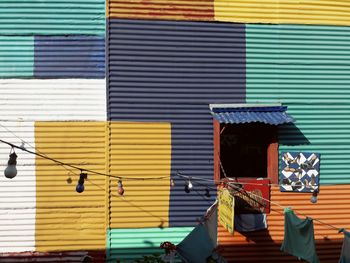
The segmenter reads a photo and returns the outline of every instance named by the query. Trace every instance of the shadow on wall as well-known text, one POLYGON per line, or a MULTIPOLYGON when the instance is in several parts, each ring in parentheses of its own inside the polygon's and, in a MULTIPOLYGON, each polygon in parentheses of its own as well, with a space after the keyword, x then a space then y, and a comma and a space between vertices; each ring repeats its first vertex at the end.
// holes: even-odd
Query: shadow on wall
MULTIPOLYGON (((284 262, 306 262, 302 260, 299 260, 295 257, 280 251, 281 243, 273 241, 268 230, 263 230, 243 234, 235 233, 237 240, 234 244, 226 244, 223 242, 220 246, 220 250, 222 254, 226 259, 228 263, 268 263, 273 262, 277 263, 284 262)), ((342 246, 343 240, 335 240, 326 239, 322 240, 316 240, 316 248, 321 263, 331 263, 338 262, 342 246)))
POLYGON ((279 128, 279 144, 284 145, 294 146, 301 145, 308 145, 311 143, 310 142, 305 136, 299 128, 293 123, 288 123, 290 124, 281 125, 279 128))

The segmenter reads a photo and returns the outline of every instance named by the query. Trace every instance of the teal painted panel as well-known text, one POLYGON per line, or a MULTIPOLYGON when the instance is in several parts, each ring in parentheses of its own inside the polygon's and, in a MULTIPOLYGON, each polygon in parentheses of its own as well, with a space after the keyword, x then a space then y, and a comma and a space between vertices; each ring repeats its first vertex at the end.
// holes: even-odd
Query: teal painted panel
POLYGON ((0 36, 0 78, 31 77, 33 76, 34 56, 34 37, 28 36, 0 36))
POLYGON ((116 262, 117 259, 123 262, 132 262, 136 259, 142 258, 142 256, 157 253, 161 254, 163 251, 159 247, 162 242, 168 241, 177 244, 180 242, 192 231, 193 227, 176 227, 172 228, 150 228, 128 229, 112 229, 108 231, 107 238, 107 262, 116 262))
POLYGON ((105 0, 7 0, 5 1, 0 1, 0 35, 23 35, 25 34, 34 35, 82 34, 104 35, 105 29, 105 0))
POLYGON ((280 102, 288 106, 288 111, 296 120, 295 126, 282 126, 279 133, 280 151, 312 151, 321 153, 320 184, 341 184, 350 183, 349 171, 350 167, 350 27, 312 26, 278 25, 257 25, 251 24, 246 26, 247 78, 247 103, 273 103, 280 102))

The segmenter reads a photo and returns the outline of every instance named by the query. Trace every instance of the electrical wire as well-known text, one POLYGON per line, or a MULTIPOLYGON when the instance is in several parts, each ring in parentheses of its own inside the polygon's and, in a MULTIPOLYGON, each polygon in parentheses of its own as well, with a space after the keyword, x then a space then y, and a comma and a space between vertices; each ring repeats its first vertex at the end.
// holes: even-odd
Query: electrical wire
POLYGON ((107 174, 92 170, 84 168, 74 165, 66 163, 63 162, 57 159, 52 158, 42 153, 35 152, 27 149, 22 146, 18 146, 14 144, 4 140, 0 139, 0 143, 1 142, 10 146, 13 148, 19 149, 21 150, 40 157, 51 161, 59 165, 69 167, 78 170, 88 172, 88 173, 114 178, 122 180, 133 180, 138 181, 155 180, 168 179, 172 176, 153 177, 147 178, 137 178, 121 176, 107 174))
MULTIPOLYGON (((18 146, 14 144, 4 140, 0 139, 0 142, 4 143, 12 147, 29 153, 51 161, 64 167, 66 166, 74 169, 87 172, 93 174, 109 177, 116 178, 122 180, 137 180, 141 181, 150 180, 159 180, 169 178, 172 176, 167 176, 147 178, 138 178, 119 176, 107 174, 88 169, 83 168, 78 166, 62 162, 62 161, 52 158, 43 153, 39 152, 35 152, 27 149, 23 146, 18 146)), ((235 189, 241 189, 233 182, 225 182, 222 180, 219 181, 207 179, 199 177, 189 176, 184 175, 179 172, 175 173, 180 177, 185 178, 189 180, 198 180, 202 181, 211 182, 214 184, 223 183, 230 186, 235 189)), ((277 203, 257 195, 249 191, 245 191, 245 192, 264 200, 279 207, 283 209, 288 208, 277 203)), ((312 218, 313 220, 329 227, 336 230, 342 229, 327 223, 315 218, 312 218)), ((22 142, 22 145, 27 144, 33 148, 35 148, 27 143, 7 128, 0 124, 5 129, 12 134, 22 142)), ((220 166, 226 178, 227 178, 225 171, 220 160, 220 166)), ((237 184, 249 184, 253 185, 253 183, 237 182, 237 184)), ((302 213, 295 211, 298 214, 306 217, 310 217, 302 213)), ((278 185, 276 184, 260 184, 254 183, 256 185, 278 185)))

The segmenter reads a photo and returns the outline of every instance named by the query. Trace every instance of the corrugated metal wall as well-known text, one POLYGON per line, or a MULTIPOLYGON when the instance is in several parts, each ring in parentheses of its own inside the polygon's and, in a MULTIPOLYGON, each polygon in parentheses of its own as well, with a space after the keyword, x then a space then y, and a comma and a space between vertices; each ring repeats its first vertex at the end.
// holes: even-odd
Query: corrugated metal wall
MULTIPOLYGON (((10 180, 4 177, 3 172, 7 166, 7 162, 11 148, 7 145, 0 143, 0 169, 1 173, 0 180, 0 252, 33 251, 35 246, 35 230, 36 198, 35 161, 35 156, 21 151, 16 151, 18 156, 17 165, 18 176, 10 180)), ((32 150, 35 146, 34 133, 34 127, 33 123, 23 122, 0 122, 0 138, 20 146, 23 140, 27 142, 25 146, 32 150)))
POLYGON ((349 15, 350 11, 350 4, 348 1, 338 0, 329 1, 331 0, 305 0, 301 1, 281 0, 214 0, 215 20, 220 21, 225 21, 249 23, 258 23, 293 24, 307 24, 330 25, 350 25, 350 19, 349 15))
POLYGON ((163 0, 150 0, 146 1, 140 0, 109 0, 109 17, 112 18, 145 19, 153 19, 176 20, 193 20, 210 21, 214 19, 214 4, 212 0, 163 0))
MULTIPOLYGON (((75 190, 80 171, 58 165, 49 160, 37 156, 36 161, 36 251, 43 251, 104 250, 106 237, 106 214, 108 210, 106 206, 107 184, 108 178, 103 176, 89 173, 85 185, 85 191, 78 194, 75 190)), ((35 122, 35 136, 36 152, 41 152, 50 157, 77 166, 102 173, 106 173, 108 153, 106 149, 107 135, 105 122, 35 122)))
MULTIPOLYGON (((212 120, 208 107, 208 103, 237 103, 244 102, 245 72, 245 51, 244 26, 235 24, 194 22, 148 21, 142 20, 122 20, 110 19, 109 24, 109 73, 108 107, 109 119, 116 121, 167 122, 171 123, 171 141, 172 145, 171 164, 171 174, 174 175, 178 171, 190 176, 198 176, 208 179, 213 179, 213 167, 212 120)), ((184 181, 178 180, 170 195, 169 226, 193 226, 196 222, 196 218, 202 216, 212 200, 203 200, 204 187, 195 184, 197 192, 184 193, 184 181)))
POLYGON ((16 79, 0 80, 0 108, 2 120, 23 121, 50 120, 106 120, 106 95, 105 80, 71 79, 64 79, 46 80, 36 79, 24 80, 16 79))
POLYGON ((109 258, 108 262, 116 262, 116 259, 122 260, 122 262, 131 262, 136 258, 141 258, 145 255, 150 255, 156 253, 161 254, 165 252, 159 248, 161 243, 167 241, 177 244, 182 241, 193 228, 191 227, 180 227, 178 228, 153 228, 131 229, 113 229, 108 233, 112 242, 108 249, 110 258, 109 258))
POLYGON ((81 34, 104 35, 105 27, 105 0, 57 0, 8 0, 0 2, 0 18, 2 22, 0 25, 0 35, 52 35, 75 34, 81 34))
MULTIPOLYGON (((268 226, 268 231, 259 231, 247 233, 244 236, 236 231, 232 237, 224 228, 219 227, 219 243, 225 257, 230 262, 299 262, 296 257, 290 256, 281 252, 280 249, 284 234, 284 220, 283 209, 277 206, 272 204, 273 211, 267 217, 268 226)), ((350 228, 350 197, 349 193, 350 189, 350 185, 344 185, 340 186, 321 186, 321 190, 319 195, 317 204, 310 204, 310 194, 294 193, 281 193, 278 187, 273 187, 271 193, 271 201, 276 202, 286 207, 289 206, 299 212, 318 219, 326 223, 334 225, 338 227, 350 228)), ((338 262, 343 238, 343 234, 339 234, 337 230, 333 229, 314 221, 315 237, 318 255, 321 263, 331 263, 338 262)), ((298 215, 301 219, 306 217, 298 215)))
POLYGON ((105 37, 78 35, 67 35, 63 36, 35 36, 34 65, 34 77, 39 78, 88 78, 90 79, 105 78, 105 37))
POLYGON ((0 35, 0 78, 9 77, 29 77, 33 75, 34 55, 34 38, 31 36, 4 36, 0 35))
POLYGON ((258 101, 264 103, 281 102, 288 106, 288 111, 296 120, 295 126, 285 126, 280 129, 280 151, 290 150, 303 151, 313 151, 321 153, 321 184, 333 184, 350 183, 349 173, 350 165, 350 95, 349 91, 350 79, 350 27, 295 26, 291 25, 247 25, 246 31, 247 45, 247 102, 254 103, 258 101))

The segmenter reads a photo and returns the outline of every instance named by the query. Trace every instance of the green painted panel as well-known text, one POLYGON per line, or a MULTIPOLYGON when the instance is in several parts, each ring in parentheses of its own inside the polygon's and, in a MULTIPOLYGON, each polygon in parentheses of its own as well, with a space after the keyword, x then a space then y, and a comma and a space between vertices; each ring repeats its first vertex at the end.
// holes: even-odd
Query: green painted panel
POLYGON ((279 136, 280 144, 280 151, 292 150, 297 151, 315 151, 321 153, 321 184, 339 184, 350 183, 349 171, 350 167, 350 27, 312 26, 278 25, 256 25, 252 24, 246 26, 247 84, 247 103, 273 103, 280 102, 288 106, 288 111, 296 120, 295 126, 285 126, 280 128, 279 136))
POLYGON ((23 35, 25 34, 34 35, 44 34, 49 35, 72 34, 83 34, 104 35, 105 29, 105 0, 6 0, 0 2, 0 35, 23 35))
POLYGON ((112 229, 108 231, 107 250, 107 262, 116 262, 117 259, 123 262, 134 262, 133 260, 141 258, 145 255, 150 255, 154 253, 159 253, 160 255, 163 251, 159 247, 162 242, 168 241, 177 244, 183 240, 192 230, 192 227, 176 227, 172 228, 150 228, 128 229, 112 229))
POLYGON ((28 77, 33 77, 34 53, 34 37, 28 36, 0 36, 0 78, 28 77))

